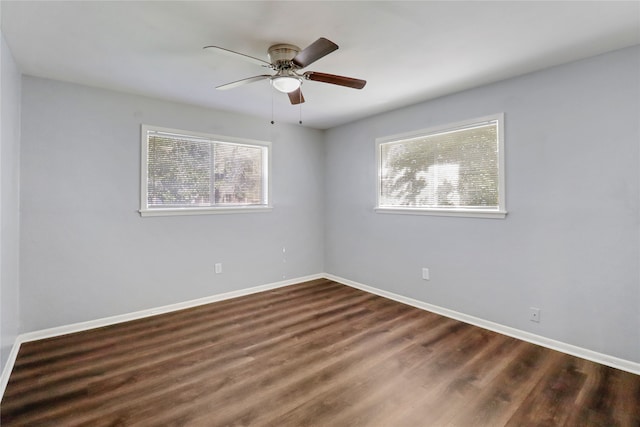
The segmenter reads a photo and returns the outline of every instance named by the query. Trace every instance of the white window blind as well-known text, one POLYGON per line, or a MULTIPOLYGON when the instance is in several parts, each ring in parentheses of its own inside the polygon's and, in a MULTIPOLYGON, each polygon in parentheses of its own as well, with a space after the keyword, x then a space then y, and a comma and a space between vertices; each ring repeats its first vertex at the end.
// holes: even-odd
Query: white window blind
POLYGON ((142 139, 143 146, 142 153, 143 161, 141 214, 203 213, 214 210, 221 210, 228 212, 232 209, 263 208, 268 206, 268 165, 269 147, 267 143, 240 141, 200 134, 190 134, 180 131, 143 126, 142 139))
POLYGON ((378 210, 390 209, 443 214, 496 214, 504 217, 504 187, 503 146, 501 126, 501 115, 424 131, 378 143, 379 176, 378 189, 378 210))

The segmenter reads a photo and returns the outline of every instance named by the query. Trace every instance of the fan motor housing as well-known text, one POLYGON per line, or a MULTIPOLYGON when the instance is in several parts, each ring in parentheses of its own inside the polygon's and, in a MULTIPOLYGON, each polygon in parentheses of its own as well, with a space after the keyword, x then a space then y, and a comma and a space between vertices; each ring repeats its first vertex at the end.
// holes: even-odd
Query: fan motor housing
POLYGON ((297 46, 289 44, 277 44, 271 46, 268 50, 268 54, 270 62, 277 67, 277 69, 285 68, 289 68, 291 65, 291 60, 300 52, 300 48, 297 46))

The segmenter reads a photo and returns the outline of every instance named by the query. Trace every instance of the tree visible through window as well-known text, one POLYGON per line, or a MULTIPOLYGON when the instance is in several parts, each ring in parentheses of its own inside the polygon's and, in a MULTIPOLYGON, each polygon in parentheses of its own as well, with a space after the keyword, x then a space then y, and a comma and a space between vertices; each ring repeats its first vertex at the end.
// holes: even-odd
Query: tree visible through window
POLYGON ((191 135, 143 126, 143 170, 143 186, 144 196, 141 209, 142 214, 153 210, 246 207, 262 207, 268 205, 268 144, 253 144, 246 142, 231 142, 201 135, 191 135))
POLYGON ((176 206, 207 206, 211 204, 211 177, 212 143, 182 139, 175 136, 148 135, 148 144, 147 203, 148 207, 176 206))
POLYGON ((504 172, 501 163, 503 146, 502 141, 500 115, 479 121, 460 124, 451 127, 425 131, 405 137, 379 142, 378 147, 379 168, 378 199, 378 208, 383 209, 433 210, 441 213, 452 212, 496 212, 504 214, 504 172))

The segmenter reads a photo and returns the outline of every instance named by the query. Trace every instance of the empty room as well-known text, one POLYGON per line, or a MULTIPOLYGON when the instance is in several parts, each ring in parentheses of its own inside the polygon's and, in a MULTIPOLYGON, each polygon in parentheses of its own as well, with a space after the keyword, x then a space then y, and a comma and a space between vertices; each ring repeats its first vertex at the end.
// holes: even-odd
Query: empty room
POLYGON ((0 363, 0 425, 11 426, 640 426, 640 1, 4 1, 0 1, 0 363))

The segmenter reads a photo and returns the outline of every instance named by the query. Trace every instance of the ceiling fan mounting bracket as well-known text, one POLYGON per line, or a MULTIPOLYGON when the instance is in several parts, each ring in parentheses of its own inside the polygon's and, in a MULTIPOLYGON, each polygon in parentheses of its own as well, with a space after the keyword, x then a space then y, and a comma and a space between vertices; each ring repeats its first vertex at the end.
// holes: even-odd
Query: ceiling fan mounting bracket
POLYGON ((292 61, 292 59, 302 50, 297 46, 289 44, 276 44, 269 47, 268 52, 269 60, 276 70, 296 68, 292 61))

